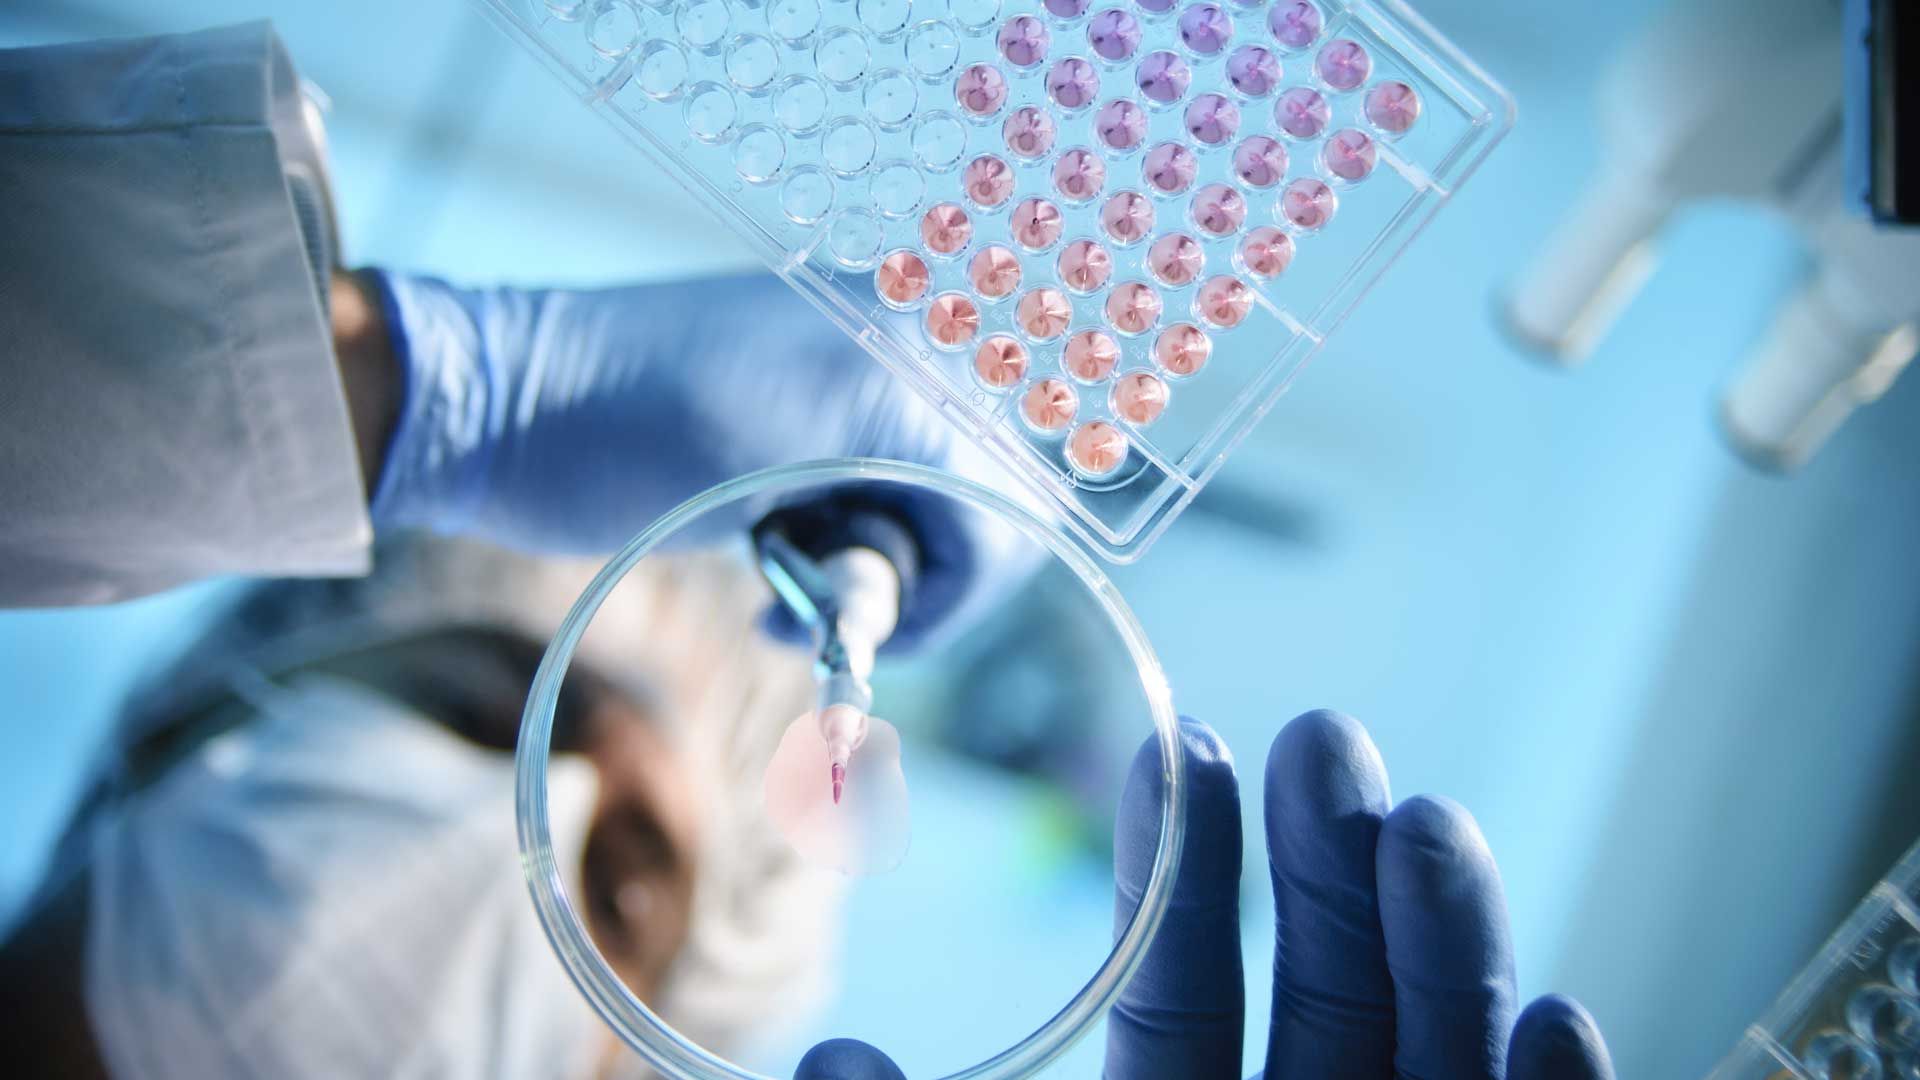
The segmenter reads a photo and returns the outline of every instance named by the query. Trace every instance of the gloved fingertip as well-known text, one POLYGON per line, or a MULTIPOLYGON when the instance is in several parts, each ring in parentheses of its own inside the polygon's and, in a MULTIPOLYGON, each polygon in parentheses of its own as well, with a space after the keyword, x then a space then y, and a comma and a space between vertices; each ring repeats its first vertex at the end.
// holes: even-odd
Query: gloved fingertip
POLYGON ((854 1039, 831 1039, 816 1045, 801 1059, 794 1074, 794 1080, 905 1080, 904 1072, 878 1049, 854 1039))
POLYGON ((1537 998, 1522 1012, 1513 1029, 1509 1054, 1509 1080, 1613 1080, 1614 1070, 1605 1041, 1595 1020, 1578 1002, 1556 993, 1537 998))
POLYGON ((1307 811, 1301 816, 1308 821, 1334 819, 1357 811, 1383 817, 1392 803, 1385 764, 1369 735, 1357 720, 1332 710, 1320 709, 1304 713, 1284 725, 1271 744, 1266 765, 1269 830, 1290 811, 1307 811))
MULTIPOLYGON (((1181 890, 1231 878, 1237 889, 1240 849, 1238 820, 1239 792, 1232 754, 1221 737, 1206 724, 1183 716, 1177 727, 1185 771, 1187 822, 1180 878, 1181 890)), ((1149 736, 1134 756, 1116 824, 1116 878, 1125 887, 1145 888, 1157 843, 1165 780, 1159 736, 1149 736)))

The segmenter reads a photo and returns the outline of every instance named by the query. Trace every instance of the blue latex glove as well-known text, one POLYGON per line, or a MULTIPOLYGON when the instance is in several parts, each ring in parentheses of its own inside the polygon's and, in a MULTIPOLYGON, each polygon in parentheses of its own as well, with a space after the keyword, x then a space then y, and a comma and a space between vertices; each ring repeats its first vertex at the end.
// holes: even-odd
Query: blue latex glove
MULTIPOLYGON (((531 553, 610 553, 664 512, 716 483, 775 464, 832 457, 881 457, 992 476, 982 457, 922 400, 783 283, 766 274, 593 291, 460 290, 436 280, 378 271, 389 326, 408 381, 405 404, 371 506, 376 527, 412 527, 470 535, 531 553)), ((976 515, 956 515, 944 499, 906 495, 894 487, 891 504, 920 544, 920 580, 894 640, 909 641, 935 626, 973 591, 995 552, 976 515)), ((695 540, 744 534, 773 504, 748 503, 705 521, 695 540)))
MULTIPOLYGON (((1384 764, 1360 724, 1339 714, 1315 711, 1288 723, 1273 743, 1266 767, 1265 818, 1279 929, 1265 1077, 1450 1080, 1612 1080, 1611 1061, 1594 1021, 1575 1001, 1551 995, 1537 999, 1514 1021, 1515 992, 1506 908, 1497 869, 1471 815, 1453 802, 1421 795, 1392 807, 1384 764)), ((1230 753, 1209 727, 1185 720, 1182 732, 1190 790, 1185 851, 1171 906, 1141 967, 1110 1015, 1105 1080, 1213 1080, 1239 1076, 1245 1019, 1238 904, 1242 843, 1238 789, 1230 753)), ((1161 775, 1157 741, 1149 740, 1135 759, 1116 826, 1116 932, 1130 919, 1149 875, 1158 836, 1161 775)), ((840 1041, 820 1062, 807 1058, 795 1080, 892 1080, 901 1074, 877 1049, 840 1041)))

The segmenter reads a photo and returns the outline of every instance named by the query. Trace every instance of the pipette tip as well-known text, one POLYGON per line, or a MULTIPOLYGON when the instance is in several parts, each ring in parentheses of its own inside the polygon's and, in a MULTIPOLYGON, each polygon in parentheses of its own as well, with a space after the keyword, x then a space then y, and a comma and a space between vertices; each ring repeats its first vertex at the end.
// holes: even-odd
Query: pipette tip
POLYGON ((830 765, 833 801, 837 806, 841 800, 846 773, 845 766, 839 763, 834 763, 830 765))

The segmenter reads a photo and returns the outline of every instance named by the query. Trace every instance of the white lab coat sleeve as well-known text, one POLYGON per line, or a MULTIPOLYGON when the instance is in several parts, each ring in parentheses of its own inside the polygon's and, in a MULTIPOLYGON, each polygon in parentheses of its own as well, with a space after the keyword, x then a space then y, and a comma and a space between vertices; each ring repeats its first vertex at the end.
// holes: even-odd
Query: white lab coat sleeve
POLYGON ((365 571, 371 536, 357 455, 331 344, 283 172, 282 155, 312 152, 299 116, 298 79, 271 28, 257 23, 193 34, 0 51, 0 462, 0 607, 112 602, 217 573, 333 576, 365 571))

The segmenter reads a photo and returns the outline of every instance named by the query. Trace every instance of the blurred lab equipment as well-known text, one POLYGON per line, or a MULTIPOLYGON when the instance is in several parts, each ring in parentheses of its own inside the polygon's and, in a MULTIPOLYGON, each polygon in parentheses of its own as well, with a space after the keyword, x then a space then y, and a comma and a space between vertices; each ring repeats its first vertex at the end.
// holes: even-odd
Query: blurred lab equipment
POLYGON ((1847 154, 1843 131, 1843 39, 1839 6, 1793 0, 1700 0, 1665 12, 1618 59, 1599 89, 1599 124, 1606 165, 1532 262, 1513 283, 1506 304, 1507 322, 1518 338, 1566 365, 1583 361, 1652 273, 1658 235, 1677 208, 1702 199, 1732 199, 1763 205, 1783 217, 1802 237, 1810 262, 1807 278, 1759 339, 1721 397, 1720 422, 1728 440, 1749 462, 1790 470, 1807 460, 1857 407, 1880 398, 1920 346, 1920 236, 1874 226, 1846 182, 1847 154))
POLYGON ((1708 1080, 1767 1080, 1786 1075, 1821 1080, 1905 1080, 1920 1075, 1920 879, 1920 844, 1915 844, 1873 888, 1781 994, 1771 1009, 1745 1032, 1735 1049, 1715 1070, 1708 1080))

